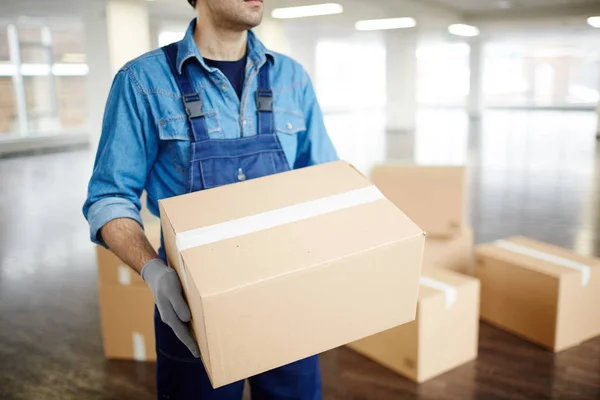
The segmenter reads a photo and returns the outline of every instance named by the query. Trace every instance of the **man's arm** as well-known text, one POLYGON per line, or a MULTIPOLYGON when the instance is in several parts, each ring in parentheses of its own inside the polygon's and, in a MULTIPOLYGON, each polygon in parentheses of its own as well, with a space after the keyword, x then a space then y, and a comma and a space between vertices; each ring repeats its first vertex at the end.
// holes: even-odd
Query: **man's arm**
POLYGON ((134 221, 141 227, 142 223, 140 212, 141 207, 140 198, 146 182, 149 171, 158 153, 158 136, 141 89, 132 72, 124 68, 116 75, 107 101, 101 134, 92 175, 88 187, 88 195, 82 211, 89 223, 91 240, 95 243, 106 246, 100 233, 100 229, 113 220, 124 218, 134 221))
POLYGON ((144 232, 139 223, 131 219, 125 218, 119 218, 110 221, 101 228, 100 235, 102 240, 107 246, 112 251, 124 262, 141 275, 144 266, 150 261, 157 258, 157 253, 149 242, 144 232))
POLYGON ((169 326, 195 357, 199 357, 199 350, 187 323, 191 318, 190 311, 184 298, 180 281, 176 272, 160 260, 144 234, 140 213, 140 197, 145 185, 149 171, 156 159, 158 152, 158 136, 152 123, 152 117, 140 86, 131 71, 124 69, 116 75, 107 103, 100 142, 83 212, 89 222, 91 239, 95 243, 106 246, 133 269, 139 273, 151 289, 162 320, 169 326))
POLYGON ((316 96, 313 85, 310 78, 305 71, 304 75, 303 112, 305 116, 307 129, 304 140, 299 141, 298 157, 296 163, 295 168, 315 165, 338 160, 338 156, 334 146, 328 134, 324 123, 323 114, 316 96))

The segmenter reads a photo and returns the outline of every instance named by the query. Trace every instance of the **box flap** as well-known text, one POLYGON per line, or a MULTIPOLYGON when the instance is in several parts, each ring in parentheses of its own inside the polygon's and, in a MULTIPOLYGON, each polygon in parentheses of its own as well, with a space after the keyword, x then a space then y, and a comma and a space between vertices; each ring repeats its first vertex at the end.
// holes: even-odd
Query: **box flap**
POLYGON ((371 174, 373 182, 380 188, 384 195, 392 201, 430 235, 448 237, 456 234, 464 224, 466 188, 466 166, 423 166, 407 164, 383 164, 375 167, 371 174))
POLYGON ((456 290, 463 286, 470 285, 478 281, 478 279, 448 270, 439 268, 430 268, 422 272, 420 283, 419 297, 419 301, 435 296, 444 295, 446 296, 446 303, 448 308, 451 307, 456 297, 456 290))
POLYGON ((559 278, 567 274, 581 274, 582 278, 582 285, 585 286, 589 280, 590 275, 593 269, 600 267, 600 260, 594 257, 581 255, 560 247, 537 241, 526 237, 517 236, 508 239, 478 246, 476 250, 477 257, 485 256, 511 263, 552 277, 559 278))

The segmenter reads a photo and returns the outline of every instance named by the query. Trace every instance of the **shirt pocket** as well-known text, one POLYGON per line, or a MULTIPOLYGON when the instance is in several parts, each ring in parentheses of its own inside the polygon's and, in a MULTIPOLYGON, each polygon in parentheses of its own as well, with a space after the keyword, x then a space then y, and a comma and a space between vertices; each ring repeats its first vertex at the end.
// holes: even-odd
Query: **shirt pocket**
POLYGON ((277 133, 289 135, 295 135, 306 131, 306 123, 303 114, 299 112, 274 108, 274 115, 275 129, 277 133))
MULTIPOLYGON (((159 134, 160 140, 191 140, 191 127, 186 114, 181 114, 163 118, 158 121, 159 134)), ((213 110, 205 112, 208 134, 211 139, 218 139, 223 138, 219 115, 216 110, 213 110)))

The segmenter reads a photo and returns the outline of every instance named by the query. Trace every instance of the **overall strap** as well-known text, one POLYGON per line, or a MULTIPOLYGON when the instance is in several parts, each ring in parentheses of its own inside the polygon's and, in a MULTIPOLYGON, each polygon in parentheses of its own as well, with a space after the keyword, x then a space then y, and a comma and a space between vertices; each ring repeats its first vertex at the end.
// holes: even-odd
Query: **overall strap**
POLYGON ((256 93, 256 97, 258 114, 258 134, 273 134, 275 130, 274 127, 273 104, 273 93, 271 89, 269 69, 269 62, 267 60, 259 71, 258 78, 258 88, 256 93))
POLYGON ((191 140, 195 142, 201 141, 209 139, 206 117, 202 110, 202 101, 199 93, 195 91, 188 69, 185 63, 182 67, 182 73, 178 73, 177 62, 177 57, 178 47, 176 42, 162 48, 166 56, 167 61, 181 93, 184 105, 190 124, 192 137, 191 140))

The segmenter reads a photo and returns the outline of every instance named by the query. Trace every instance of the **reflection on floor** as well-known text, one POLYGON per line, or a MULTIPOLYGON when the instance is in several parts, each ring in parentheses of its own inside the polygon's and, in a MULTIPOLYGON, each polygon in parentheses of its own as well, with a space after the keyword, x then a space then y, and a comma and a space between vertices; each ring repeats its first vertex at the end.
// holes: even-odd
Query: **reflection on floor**
MULTIPOLYGON (((124 362, 107 362, 103 359, 99 327, 94 251, 88 240, 87 226, 80 213, 91 165, 91 156, 86 150, 35 157, 0 160, 0 316, 0 399, 154 399, 154 366, 124 362)), ((471 169, 471 217, 479 242, 514 234, 523 234, 588 253, 600 254, 599 228, 600 191, 596 185, 599 158, 595 151, 595 115, 575 112, 489 112, 481 122, 470 124, 462 112, 425 111, 420 113, 416 136, 385 136, 377 115, 327 119, 336 144, 344 141, 340 153, 365 169, 383 158, 411 159, 421 163, 450 164, 470 163, 471 169)), ((522 399, 541 398, 600 399, 600 338, 555 355, 482 323, 479 360, 419 386, 413 384, 344 348, 323 354, 324 399, 380 399, 403 398, 438 399, 522 399)))

